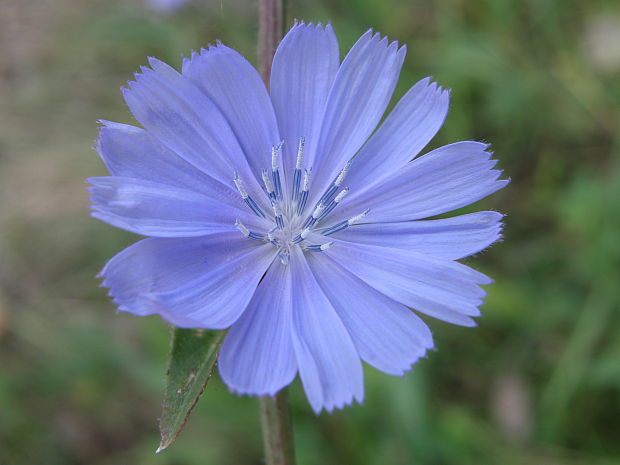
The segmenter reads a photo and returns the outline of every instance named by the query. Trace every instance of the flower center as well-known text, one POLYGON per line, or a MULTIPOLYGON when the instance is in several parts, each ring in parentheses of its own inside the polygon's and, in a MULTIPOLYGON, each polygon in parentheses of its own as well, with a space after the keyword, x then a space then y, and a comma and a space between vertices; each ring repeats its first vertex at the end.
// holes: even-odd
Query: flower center
POLYGON ((239 220, 234 224, 247 239, 272 243, 277 249, 281 261, 286 264, 292 247, 297 246, 308 252, 320 252, 332 246, 332 241, 326 241, 330 235, 342 230, 362 220, 369 213, 368 209, 358 215, 328 227, 320 226, 350 191, 348 187, 341 188, 353 161, 348 161, 334 180, 312 208, 307 206, 311 180, 311 168, 305 169, 303 163, 304 139, 302 138, 299 143, 296 161, 290 193, 284 192, 282 178, 279 167, 279 161, 283 143, 272 147, 272 169, 263 169, 261 174, 264 192, 269 199, 271 211, 265 212, 249 195, 237 173, 233 180, 236 187, 249 209, 259 217, 273 220, 273 227, 266 231, 251 231, 239 220), (308 241, 312 237, 312 242, 308 241))

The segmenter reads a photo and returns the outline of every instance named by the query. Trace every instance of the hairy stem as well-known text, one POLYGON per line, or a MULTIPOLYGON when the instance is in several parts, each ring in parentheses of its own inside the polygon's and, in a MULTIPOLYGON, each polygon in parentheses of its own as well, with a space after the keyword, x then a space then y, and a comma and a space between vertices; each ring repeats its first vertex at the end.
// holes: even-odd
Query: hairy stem
POLYGON ((295 461, 292 429, 292 425, 288 400, 288 390, 285 388, 273 396, 265 396, 260 398, 261 423, 262 427, 264 445, 267 465, 294 465, 295 461))
POLYGON ((260 73, 266 86, 269 86, 271 67, 272 60, 277 46, 283 34, 283 18, 284 0, 259 0, 259 20, 258 43, 258 56, 260 73))

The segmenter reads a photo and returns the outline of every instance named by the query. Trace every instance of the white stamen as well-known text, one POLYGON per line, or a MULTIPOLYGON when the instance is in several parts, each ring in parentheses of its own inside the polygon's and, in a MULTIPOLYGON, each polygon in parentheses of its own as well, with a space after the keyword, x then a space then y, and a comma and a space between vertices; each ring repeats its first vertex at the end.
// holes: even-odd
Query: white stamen
POLYGON ((308 191, 311 178, 311 170, 305 170, 304 172, 304 176, 302 186, 302 190, 304 191, 308 191))
POLYGON ((335 186, 340 186, 341 184, 344 180, 351 166, 353 160, 349 160, 344 167, 336 179, 334 183, 335 186))
POLYGON ((272 149, 272 171, 277 171, 278 169, 278 161, 279 153, 283 144, 283 141, 278 144, 273 146, 272 149))
POLYGON ((357 223, 358 222, 367 216, 370 211, 370 209, 366 209, 365 211, 347 220, 348 225, 350 226, 357 223))
POLYGON ((301 137, 299 142, 298 151, 297 155, 295 169, 300 170, 302 166, 303 153, 305 142, 305 138, 301 137))
POLYGON ((318 204, 312 214, 312 218, 317 219, 321 214, 325 207, 323 204, 318 204))
POLYGON ((279 203, 278 202, 274 202, 272 205, 274 212, 275 216, 282 216, 282 209, 279 203))
POLYGON ((311 229, 310 228, 306 228, 301 232, 300 236, 302 239, 306 239, 306 238, 309 234, 311 231, 311 229))
POLYGON ((320 252, 328 249, 332 246, 333 242, 327 242, 329 243, 321 244, 322 245, 314 244, 310 244, 302 245, 302 248, 307 251, 320 252))
POLYGON ((239 177, 238 172, 235 172, 235 176, 233 180, 239 192, 243 199, 247 199, 249 195, 248 194, 243 184, 243 183, 239 177))
POLYGON ((333 201, 337 203, 338 203, 348 194, 349 190, 348 186, 347 188, 343 189, 334 199, 333 201))
POLYGON ((238 219, 236 219, 235 224, 235 225, 240 232, 246 237, 249 237, 250 233, 250 232, 244 224, 238 219))
POLYGON ((272 180, 267 170, 263 169, 261 174, 263 182, 267 191, 267 193, 271 195, 274 191, 274 188, 272 180))

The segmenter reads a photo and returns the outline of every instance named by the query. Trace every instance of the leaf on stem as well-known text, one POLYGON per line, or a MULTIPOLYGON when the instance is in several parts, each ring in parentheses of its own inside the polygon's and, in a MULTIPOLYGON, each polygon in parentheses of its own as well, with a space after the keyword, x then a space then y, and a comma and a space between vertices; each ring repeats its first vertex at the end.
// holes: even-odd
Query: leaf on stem
POLYGON ((192 410, 206 387, 216 363, 218 354, 225 331, 218 331, 174 328, 172 336, 171 348, 166 375, 166 392, 163 404, 163 410, 159 425, 161 440, 157 453, 161 452, 171 445, 181 432, 192 410))

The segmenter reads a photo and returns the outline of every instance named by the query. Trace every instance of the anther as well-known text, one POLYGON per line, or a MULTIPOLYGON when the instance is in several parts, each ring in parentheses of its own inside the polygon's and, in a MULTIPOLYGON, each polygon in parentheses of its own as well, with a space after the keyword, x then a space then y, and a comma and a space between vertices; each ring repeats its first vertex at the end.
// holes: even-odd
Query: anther
POLYGON ((249 195, 243 184, 243 183, 238 174, 239 173, 235 171, 234 179, 233 180, 235 185, 241 196, 245 202, 248 206, 256 215, 264 218, 266 216, 261 209, 256 203, 249 195))
POLYGON ((294 203, 299 201, 299 192, 301 180, 302 173, 301 171, 303 155, 303 151, 305 143, 305 139, 302 137, 299 142, 297 157, 295 167, 293 179, 292 199, 294 203))
POLYGON ((278 162, 279 154, 283 145, 283 141, 282 140, 279 144, 272 146, 272 171, 277 171, 278 169, 278 162))
POLYGON ((309 189, 310 182, 311 178, 311 169, 306 169, 304 172, 303 184, 302 191, 306 191, 306 193, 309 189))
POLYGON ((279 203, 275 201, 272 204, 272 206, 274 211, 275 219, 277 227, 281 230, 284 229, 284 223, 282 213, 282 209, 279 203))
POLYGON ((250 233, 250 232, 247 228, 239 219, 236 219, 235 223, 235 227, 246 237, 248 237, 250 233))
POLYGON ((301 242, 306 239, 306 238, 311 231, 311 229, 309 228, 305 228, 302 232, 291 241, 294 244, 300 243, 301 242))
POLYGON ((310 183, 311 175, 311 171, 306 169, 304 173, 302 188, 297 209, 297 215, 301 215, 306 205, 308 196, 308 192, 310 183))
POLYGON ((344 189, 329 203, 321 214, 317 221, 320 221, 326 217, 342 200, 348 193, 349 192, 349 188, 348 187, 344 189))
POLYGON ((282 199, 282 192, 281 183, 278 166, 278 158, 282 148, 283 142, 280 142, 279 144, 272 147, 272 173, 275 195, 276 199, 282 199))
POLYGON ((320 251, 324 251, 330 248, 333 244, 333 242, 330 242, 319 245, 309 245, 303 246, 304 250, 310 251, 314 251, 318 252, 320 251))
POLYGON ((238 173, 239 172, 235 171, 233 180, 237 189, 244 200, 248 198, 249 195, 244 187, 243 183, 239 177, 238 173))
POLYGON ((368 209, 363 212, 349 219, 336 224, 330 227, 320 231, 325 236, 333 234, 342 230, 350 226, 355 224, 367 216, 370 210, 368 209))
POLYGON ((339 187, 341 185, 349 171, 352 164, 352 160, 349 160, 341 171, 340 173, 334 182, 335 185, 339 187))
POLYGON ((333 183, 325 192, 320 199, 318 203, 322 203, 326 204, 332 200, 332 197, 336 192, 344 180, 350 168, 353 160, 349 160, 340 172, 336 179, 333 183))
POLYGON ((334 202, 338 203, 347 195, 349 191, 349 187, 346 187, 335 197, 334 202))
POLYGON ((274 187, 272 180, 267 169, 263 169, 261 173, 261 175, 265 188, 270 199, 275 200, 275 196, 274 187))
POLYGON ((236 228, 247 238, 255 240, 259 240, 261 241, 265 239, 265 236, 248 230, 248 229, 238 218, 235 222, 235 224, 236 228))
POLYGON ((312 218, 316 220, 321 214, 325 207, 323 204, 319 204, 314 210, 312 214, 312 218))
POLYGON ((321 215, 325 207, 326 206, 322 204, 318 204, 313 211, 313 212, 310 217, 306 220, 303 226, 304 228, 308 228, 313 226, 321 215))
POLYGON ((370 211, 370 209, 366 209, 365 211, 347 220, 349 226, 357 223, 361 220, 367 216, 370 211))
POLYGON ((295 170, 301 170, 302 164, 304 145, 305 147, 305 138, 301 137, 299 142, 295 168, 297 169, 295 170))

